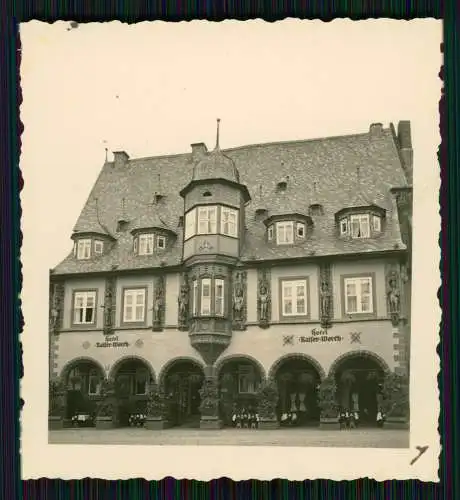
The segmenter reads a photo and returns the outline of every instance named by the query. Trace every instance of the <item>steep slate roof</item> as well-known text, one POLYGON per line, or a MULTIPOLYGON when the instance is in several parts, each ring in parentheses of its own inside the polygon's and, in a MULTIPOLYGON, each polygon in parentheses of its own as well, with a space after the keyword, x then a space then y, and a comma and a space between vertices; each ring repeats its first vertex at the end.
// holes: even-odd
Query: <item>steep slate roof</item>
MULTIPOLYGON (((368 133, 319 139, 251 145, 224 150, 225 155, 233 161, 239 172, 240 182, 246 185, 253 199, 246 207, 246 236, 241 261, 294 258, 311 255, 337 255, 378 252, 405 248, 400 232, 396 203, 389 188, 408 186, 391 130, 385 128, 378 136, 372 136, 368 133), (313 217, 314 231, 304 242, 291 246, 278 247, 266 245, 264 221, 255 218, 255 209, 262 203, 269 210, 268 215, 281 212, 288 206, 299 213, 307 214, 311 203, 320 203, 323 207, 324 215, 313 217), (365 200, 386 210, 386 223, 380 236, 372 239, 352 240, 338 238, 334 214, 350 205, 357 193, 357 167, 361 175, 360 194, 365 200), (277 184, 284 176, 289 176, 286 191, 277 193, 277 184), (259 199, 262 185, 262 200, 259 199)), ((194 167, 191 153, 184 154, 132 159, 125 165, 116 166, 113 162, 104 165, 76 225, 82 232, 95 223, 95 200, 97 199, 99 221, 117 240, 109 253, 89 261, 76 261, 71 252, 53 271, 57 274, 109 271, 115 267, 120 270, 176 265, 181 263, 182 229, 179 225, 179 217, 183 215, 184 203, 179 193, 192 179, 194 167), (156 207, 165 225, 178 234, 174 245, 162 253, 143 257, 133 256, 131 231, 140 217, 144 216, 155 192, 165 194, 156 207), (117 234, 117 222, 120 212, 120 201, 125 198, 125 211, 129 224, 127 230, 117 234)))

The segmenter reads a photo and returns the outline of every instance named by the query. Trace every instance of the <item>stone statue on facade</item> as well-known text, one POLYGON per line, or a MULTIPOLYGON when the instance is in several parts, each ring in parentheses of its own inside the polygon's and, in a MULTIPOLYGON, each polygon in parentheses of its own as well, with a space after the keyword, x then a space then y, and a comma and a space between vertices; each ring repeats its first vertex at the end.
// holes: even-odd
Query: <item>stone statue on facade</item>
POLYGON ((113 331, 113 320, 114 298, 114 281, 110 279, 106 282, 106 288, 104 300, 104 305, 102 306, 104 309, 104 334, 111 334, 113 331))
POLYGON ((389 311, 393 325, 397 326, 399 322, 400 312, 400 295, 399 282, 398 275, 396 271, 392 271, 389 276, 388 281, 388 303, 389 311))
POLYGON ((329 288, 329 284, 326 280, 322 280, 320 289, 321 309, 321 325, 324 329, 330 326, 331 318, 331 313, 330 309, 331 303, 331 293, 329 288))
POLYGON ((259 325, 266 328, 269 324, 270 296, 270 292, 269 287, 266 276, 263 275, 259 283, 258 297, 259 313, 259 325))
POLYGON ((165 303, 164 302, 164 296, 163 281, 159 280, 154 301, 153 306, 153 331, 161 331, 163 322, 163 315, 165 303))
POLYGON ((188 327, 189 305, 189 288, 187 282, 184 281, 180 288, 178 300, 178 305, 179 327, 181 329, 185 329, 188 327))
POLYGON ((245 328, 244 327, 245 317, 245 290, 244 277, 242 272, 237 272, 235 276, 234 288, 233 293, 233 313, 234 327, 241 329, 245 328))

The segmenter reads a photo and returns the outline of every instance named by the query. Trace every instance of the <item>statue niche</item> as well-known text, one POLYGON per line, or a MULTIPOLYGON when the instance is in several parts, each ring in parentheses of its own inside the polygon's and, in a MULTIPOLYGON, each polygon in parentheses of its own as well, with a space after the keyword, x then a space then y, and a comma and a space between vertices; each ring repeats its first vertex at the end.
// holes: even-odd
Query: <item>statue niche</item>
POLYGON ((246 304, 247 276, 245 271, 236 271, 234 276, 233 289, 233 329, 238 330, 246 330, 246 304))
POLYGON ((331 274, 329 265, 322 265, 320 272, 321 279, 320 286, 320 320, 322 328, 326 329, 331 327, 332 313, 332 304, 331 281, 331 274))
POLYGON ((269 276, 269 271, 265 270, 259 271, 258 288, 258 314, 259 326, 262 328, 268 328, 271 317, 271 294, 269 276))
POLYGON ((162 331, 164 324, 165 298, 165 281, 163 276, 157 278, 156 282, 154 299, 153 306, 153 314, 152 331, 162 331))
POLYGON ((107 278, 106 283, 104 301, 104 305, 102 306, 104 309, 104 324, 103 331, 105 335, 111 335, 113 332, 113 322, 115 302, 114 298, 115 290, 115 278, 107 278))

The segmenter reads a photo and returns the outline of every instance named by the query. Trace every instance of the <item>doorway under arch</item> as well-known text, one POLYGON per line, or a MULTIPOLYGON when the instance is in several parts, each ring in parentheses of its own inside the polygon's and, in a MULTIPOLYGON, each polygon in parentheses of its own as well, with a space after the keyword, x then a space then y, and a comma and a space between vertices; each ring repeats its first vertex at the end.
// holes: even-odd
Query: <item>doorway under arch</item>
POLYGON ((232 355, 223 359, 217 364, 216 369, 219 383, 220 401, 220 411, 222 420, 224 425, 228 426, 232 425, 232 415, 236 412, 244 412, 255 413, 257 410, 257 392, 261 383, 265 378, 265 372, 262 365, 255 359, 249 356, 241 355, 232 355))
POLYGON ((284 421, 283 415, 296 414, 295 424, 299 426, 314 426, 318 425, 320 416, 320 410, 318 404, 318 388, 324 375, 324 371, 317 361, 310 357, 305 355, 298 355, 294 354, 282 357, 276 362, 270 371, 270 375, 275 379, 278 387, 279 395, 279 399, 277 411, 279 420, 284 421))
POLYGON ((389 370, 384 361, 371 353, 363 352, 356 352, 344 356, 335 361, 331 369, 330 374, 334 376, 337 386, 337 400, 339 407, 343 410, 347 410, 353 412, 358 412, 360 425, 368 426, 372 426, 376 425, 376 421, 377 413, 381 405, 383 383, 385 373, 389 370))
POLYGON ((195 428, 200 426, 200 391, 204 378, 204 371, 202 365, 197 361, 191 358, 178 358, 171 361, 164 367, 158 381, 164 386, 166 394, 170 397, 171 424, 178 426, 195 428))
POLYGON ((154 374, 146 361, 140 358, 128 357, 118 361, 116 365, 112 368, 111 375, 115 383, 117 401, 118 403, 118 420, 120 426, 129 426, 130 416, 137 414, 146 414, 149 389, 150 385, 155 379, 154 374))
POLYGON ((85 414, 94 415, 96 410, 97 402, 100 397, 100 392, 104 375, 103 368, 94 360, 87 358, 78 358, 68 363, 63 369, 61 373, 61 378, 66 389, 65 419, 70 419, 78 414, 85 414))

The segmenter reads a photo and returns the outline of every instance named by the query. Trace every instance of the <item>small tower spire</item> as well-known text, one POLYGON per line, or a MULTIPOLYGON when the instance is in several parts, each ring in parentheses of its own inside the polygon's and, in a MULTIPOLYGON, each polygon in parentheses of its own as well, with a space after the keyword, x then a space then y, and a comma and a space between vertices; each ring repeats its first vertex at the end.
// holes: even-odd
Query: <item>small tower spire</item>
POLYGON ((216 144, 215 149, 218 150, 220 149, 219 139, 220 133, 220 118, 217 118, 217 123, 216 140, 216 144))

